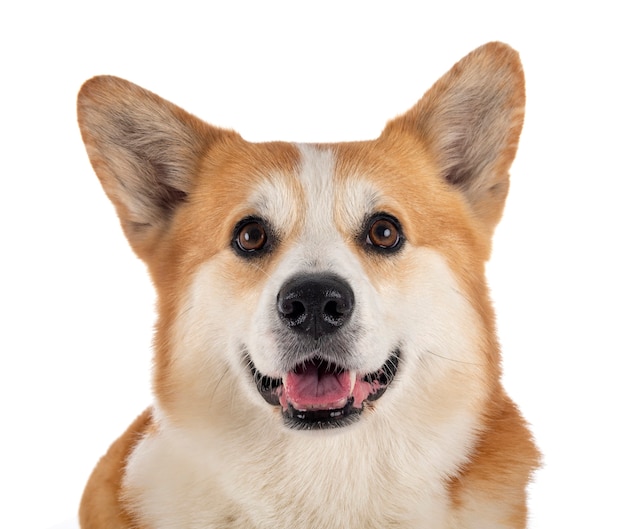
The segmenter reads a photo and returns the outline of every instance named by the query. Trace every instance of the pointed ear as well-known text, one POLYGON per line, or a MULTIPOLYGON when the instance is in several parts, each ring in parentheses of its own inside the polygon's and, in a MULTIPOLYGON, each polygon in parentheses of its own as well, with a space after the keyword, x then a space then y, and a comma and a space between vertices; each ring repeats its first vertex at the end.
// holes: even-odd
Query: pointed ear
POLYGON ((212 127, 158 96, 122 79, 108 76, 100 76, 87 81, 80 90, 78 97, 78 121, 91 163, 106 193, 115 206, 125 233, 134 250, 142 257, 170 219, 179 204, 185 201, 193 183, 201 158, 213 144, 234 133, 212 127))
POLYGON ((523 70, 517 52, 505 44, 494 42, 480 47, 461 60, 430 89, 415 107, 388 124, 383 135, 401 131, 418 136, 428 146, 444 178, 462 191, 476 216, 483 222, 490 236, 501 215, 509 185, 508 171, 515 155, 523 122, 525 99, 523 70))

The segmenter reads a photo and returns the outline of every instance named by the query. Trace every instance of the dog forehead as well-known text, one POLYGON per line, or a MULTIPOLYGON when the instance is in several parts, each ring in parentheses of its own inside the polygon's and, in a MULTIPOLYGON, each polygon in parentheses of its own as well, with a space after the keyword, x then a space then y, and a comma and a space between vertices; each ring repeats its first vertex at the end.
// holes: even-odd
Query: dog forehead
POLYGON ((316 233, 323 232, 333 227, 333 216, 335 197, 335 158, 330 149, 307 144, 297 145, 300 153, 300 162, 297 178, 303 190, 304 206, 303 212, 304 232, 312 232, 312 236, 316 233))
POLYGON ((256 184, 249 198, 248 207, 260 216, 269 220, 280 235, 287 236, 294 228, 299 227, 310 237, 328 236, 330 231, 352 231, 360 226, 366 213, 374 209, 380 195, 371 181, 360 178, 346 178, 346 175, 338 174, 336 149, 331 145, 295 144, 298 155, 298 163, 288 171, 275 172, 269 173, 256 184))

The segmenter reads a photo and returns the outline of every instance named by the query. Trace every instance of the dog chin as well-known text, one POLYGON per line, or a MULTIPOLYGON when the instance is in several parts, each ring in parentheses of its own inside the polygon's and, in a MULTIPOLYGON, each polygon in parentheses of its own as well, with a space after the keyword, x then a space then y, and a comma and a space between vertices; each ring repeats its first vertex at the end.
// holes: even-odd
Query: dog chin
POLYGON ((318 430, 344 427, 356 422, 367 405, 380 398, 392 383, 397 373, 401 354, 398 348, 390 354, 385 362, 378 370, 363 375, 317 355, 313 356, 297 365, 291 371, 284 373, 281 378, 264 375, 256 367, 248 354, 244 355, 254 383, 259 393, 267 403, 281 409, 284 423, 288 428, 302 430, 318 430))

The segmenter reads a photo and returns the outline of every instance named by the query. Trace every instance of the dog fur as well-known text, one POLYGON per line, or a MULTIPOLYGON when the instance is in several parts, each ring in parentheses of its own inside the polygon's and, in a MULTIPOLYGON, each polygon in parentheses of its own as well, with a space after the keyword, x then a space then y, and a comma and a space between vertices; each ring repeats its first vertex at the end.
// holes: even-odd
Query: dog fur
POLYGON ((124 80, 104 75, 85 82, 78 97, 79 124, 91 163, 116 211, 132 248, 147 265, 158 294, 158 316, 154 346, 154 404, 137 419, 98 463, 85 489, 79 514, 82 529, 244 528, 249 529, 413 528, 448 529, 522 528, 526 526, 526 486, 540 459, 526 424, 501 385, 500 353, 484 270, 509 187, 509 172, 522 126, 525 100, 523 72, 517 53, 505 44, 490 42, 461 59, 409 112, 389 122, 377 140, 335 144, 248 143, 234 132, 211 126, 155 95, 124 80), (320 288, 340 298, 329 321, 316 320, 306 329, 292 316, 288 298, 302 281, 338 285, 320 288), (308 391, 299 377, 313 377, 319 368, 317 384, 332 383, 339 405, 308 391))

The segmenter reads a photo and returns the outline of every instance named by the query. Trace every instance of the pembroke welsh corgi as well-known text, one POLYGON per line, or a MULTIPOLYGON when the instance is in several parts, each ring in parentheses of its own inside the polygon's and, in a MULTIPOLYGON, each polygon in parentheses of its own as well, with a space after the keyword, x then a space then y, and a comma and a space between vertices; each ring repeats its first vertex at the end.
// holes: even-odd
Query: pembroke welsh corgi
POLYGON ((444 529, 522 528, 527 524, 526 485, 540 458, 522 416, 501 385, 500 353, 485 275, 493 231, 501 215, 524 116, 524 77, 518 54, 505 44, 490 42, 461 59, 410 111, 390 121, 377 140, 335 144, 249 143, 234 132, 209 125, 150 92, 117 77, 95 77, 84 84, 78 98, 78 119, 91 164, 116 210, 131 247, 147 265, 158 294, 158 319, 154 344, 153 403, 112 446, 93 471, 80 506, 82 529, 220 529, 444 529))

